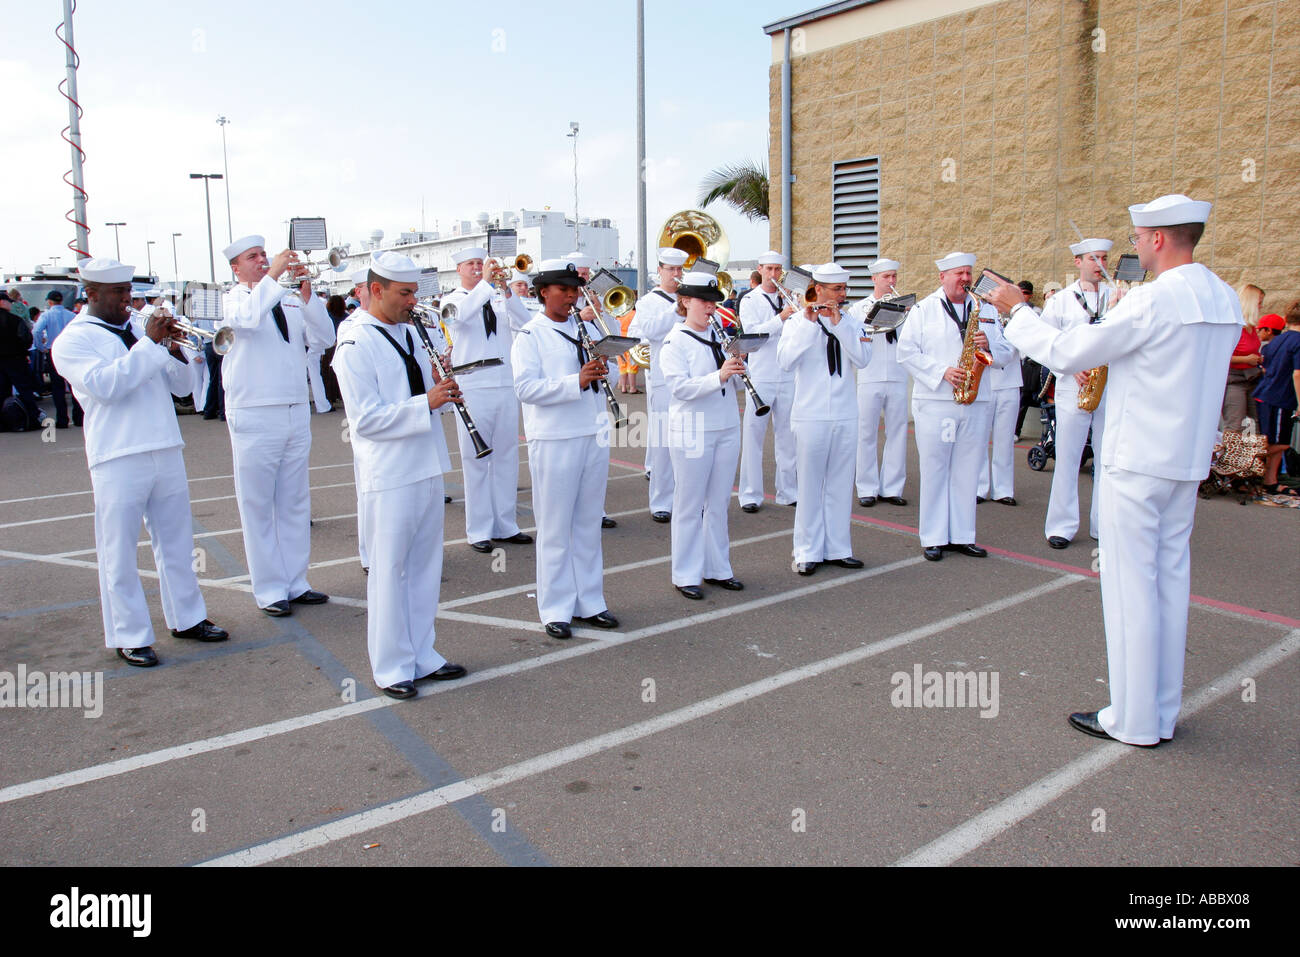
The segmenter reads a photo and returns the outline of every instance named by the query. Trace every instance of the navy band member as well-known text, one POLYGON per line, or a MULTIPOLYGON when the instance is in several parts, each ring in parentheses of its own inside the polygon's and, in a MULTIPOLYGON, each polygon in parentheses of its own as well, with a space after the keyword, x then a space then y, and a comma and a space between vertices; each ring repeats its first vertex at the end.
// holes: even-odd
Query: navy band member
MULTIPOLYGON (((350 277, 355 285, 360 306, 340 322, 336 329, 336 337, 339 342, 349 338, 355 317, 369 309, 370 297, 368 278, 370 270, 368 265, 354 271, 350 277)), ((365 511, 362 505, 361 493, 362 487, 360 468, 360 461, 353 446, 354 489, 357 497, 357 532, 360 563, 364 572, 369 572, 369 563, 365 527, 365 511)), ((348 422, 350 429, 351 421, 349 417, 348 422)))
POLYGON ((670 452, 674 470, 674 494, 672 530, 672 583, 688 599, 702 599, 702 581, 732 591, 744 588, 733 576, 730 562, 727 513, 740 450, 739 420, 735 394, 746 365, 739 357, 726 356, 708 321, 723 298, 715 276, 705 273, 686 273, 678 287, 676 313, 685 320, 671 330, 659 355, 666 386, 670 394, 670 452))
POLYGON ((54 361, 84 410, 85 448, 94 492, 96 549, 106 645, 132 665, 146 667, 158 664, 149 612, 137 567, 137 542, 142 518, 149 535, 159 576, 164 619, 175 637, 209 642, 224 640, 229 635, 209 621, 192 564, 193 533, 189 492, 172 394, 190 394, 198 382, 197 368, 172 341, 172 318, 160 312, 144 322, 131 320, 128 306, 133 268, 110 259, 83 259, 79 272, 90 302, 53 342, 54 361))
POLYGON ((269 261, 262 236, 250 234, 222 250, 238 281, 223 300, 223 318, 235 331, 235 342, 224 358, 222 373, 226 412, 233 453, 236 492, 254 600, 265 613, 276 618, 292 614, 291 604, 321 604, 329 597, 310 589, 307 579, 310 549, 310 497, 308 463, 311 441, 306 364, 307 349, 326 349, 335 343, 335 329, 320 298, 312 295, 310 282, 304 276, 295 299, 278 280, 286 271, 301 275, 295 252, 286 249, 269 261))
MULTIPOLYGON (((872 336, 871 362, 857 373, 859 428, 855 485, 859 505, 872 508, 879 499, 899 507, 907 504, 901 496, 906 478, 906 447, 908 424, 907 393, 907 374, 897 360, 897 331, 891 330, 881 335, 872 336), (877 454, 879 424, 883 412, 886 437, 883 452, 878 465, 877 454)), ((881 258, 867 266, 874 283, 873 293, 850 308, 849 315, 865 323, 870 309, 876 302, 895 291, 900 265, 897 261, 881 258)))
MULTIPOLYGON (((572 313, 582 283, 575 267, 566 260, 543 261, 534 282, 544 312, 529 322, 515 339, 512 358, 516 394, 522 404, 537 530, 537 599, 539 615, 549 637, 569 639, 573 619, 604 628, 617 628, 618 620, 608 612, 603 593, 603 564, 600 522, 609 472, 608 434, 610 427, 606 404, 596 380, 608 376, 608 361, 590 358, 581 347, 577 325, 572 313)), ((591 327, 587 334, 595 341, 601 334, 591 327)))
POLYGON ((360 473, 359 499, 366 516, 366 549, 371 561, 367 589, 367 643, 374 681, 389 697, 414 698, 416 679, 449 680, 465 676, 466 668, 449 662, 433 647, 443 559, 444 493, 443 474, 451 468, 440 414, 461 398, 454 379, 436 380, 420 338, 409 323, 421 271, 407 256, 385 251, 372 257, 368 278, 369 306, 355 311, 332 361, 348 411, 353 449, 360 473))

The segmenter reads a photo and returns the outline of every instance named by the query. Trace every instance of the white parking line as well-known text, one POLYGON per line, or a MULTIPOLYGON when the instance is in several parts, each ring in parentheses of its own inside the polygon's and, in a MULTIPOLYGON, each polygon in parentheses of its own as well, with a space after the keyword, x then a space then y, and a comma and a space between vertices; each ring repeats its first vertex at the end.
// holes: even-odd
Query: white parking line
MULTIPOLYGON (((961 825, 897 861, 896 866, 945 866, 951 864, 995 838, 1087 779, 1127 757, 1142 753, 1146 750, 1115 742, 1100 744, 1078 759, 1033 783, 961 825)), ((1242 678, 1253 678, 1300 649, 1300 629, 1292 631, 1280 641, 1236 668, 1222 675, 1197 691, 1185 701, 1179 717, 1183 721, 1222 698, 1240 691, 1242 678)))
POLYGON ((253 866, 285 858, 350 837, 537 775, 718 712, 788 686, 864 660, 890 650, 1032 600, 1079 579, 1071 574, 970 610, 831 657, 770 676, 648 720, 640 722, 468 779, 450 784, 294 834, 212 859, 199 866, 253 866))

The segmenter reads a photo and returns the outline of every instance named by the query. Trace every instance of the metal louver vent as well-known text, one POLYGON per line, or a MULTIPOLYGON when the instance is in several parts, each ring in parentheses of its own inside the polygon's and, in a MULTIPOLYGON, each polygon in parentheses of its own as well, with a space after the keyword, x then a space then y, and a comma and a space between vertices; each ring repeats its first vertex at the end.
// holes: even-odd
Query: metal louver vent
POLYGON ((879 219, 880 157, 868 157, 832 163, 832 194, 831 245, 833 261, 849 271, 851 276, 848 288, 849 302, 865 297, 873 288, 866 267, 879 256, 879 219))

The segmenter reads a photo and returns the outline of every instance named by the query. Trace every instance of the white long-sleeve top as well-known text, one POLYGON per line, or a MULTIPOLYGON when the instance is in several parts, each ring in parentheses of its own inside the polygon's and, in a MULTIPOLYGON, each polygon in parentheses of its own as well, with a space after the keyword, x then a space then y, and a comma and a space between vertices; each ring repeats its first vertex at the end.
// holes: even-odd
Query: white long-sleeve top
POLYGON ((137 341, 129 351, 119 337, 97 325, 100 321, 83 312, 74 319, 55 340, 51 351, 60 375, 67 379, 85 412, 84 431, 87 460, 91 468, 116 458, 142 452, 183 446, 171 395, 190 395, 198 386, 198 366, 193 361, 181 362, 172 357, 168 349, 144 336, 144 324, 136 319, 129 324, 137 341))
POLYGON ((426 390, 435 384, 430 364, 417 332, 407 323, 388 325, 359 308, 350 317, 351 325, 340 339, 332 361, 348 414, 350 439, 359 468, 362 492, 383 491, 441 475, 451 469, 440 412, 450 408, 450 404, 430 411, 426 394, 412 395, 405 364, 378 329, 386 331, 405 353, 409 334, 414 357, 422 373, 426 390))
POLYGON ((635 315, 629 325, 628 335, 642 339, 650 345, 651 365, 648 371, 648 386, 652 389, 664 388, 665 384, 659 361, 659 357, 666 336, 683 318, 676 313, 676 295, 657 288, 637 301, 635 315))
POLYGON ((659 355, 666 386, 669 391, 669 420, 671 431, 692 434, 700 432, 719 431, 738 427, 739 419, 736 392, 744 387, 739 377, 733 376, 724 383, 712 351, 708 345, 694 339, 692 335, 711 342, 718 342, 711 329, 698 332, 683 324, 673 327, 659 355))
MULTIPOLYGON (((942 287, 916 304, 902 327, 897 344, 897 359, 914 379, 913 399, 945 399, 952 402, 953 388, 943 377, 947 367, 957 367, 962 352, 963 338, 957 326, 942 305, 945 295, 942 287)), ((971 304, 971 318, 979 317, 979 330, 986 334, 989 344, 988 349, 994 364, 1007 363, 1013 349, 1005 338, 994 307, 976 300, 968 292, 966 303, 971 304)), ((989 401, 993 390, 983 380, 975 401, 989 401)), ((951 304, 960 315, 966 304, 951 304)), ((983 376, 990 374, 986 367, 983 376)))
POLYGON ((791 414, 791 421, 830 421, 857 418, 857 402, 855 378, 852 369, 862 369, 869 361, 872 346, 865 339, 862 325, 845 313, 834 327, 826 317, 812 321, 797 313, 787 320, 791 327, 783 332, 777 348, 778 361, 783 369, 793 372, 795 381, 795 397, 791 414), (826 347, 828 340, 823 328, 841 342, 841 375, 830 375, 826 347))
POLYGON ((442 295, 440 305, 454 304, 459 312, 456 319, 447 323, 453 344, 452 363, 458 365, 491 358, 500 358, 503 364, 497 367, 481 369, 458 380, 463 391, 468 392, 480 389, 511 386, 513 382, 512 362, 512 319, 505 300, 495 286, 485 280, 480 280, 471 290, 460 287, 442 295), (483 309, 485 304, 491 307, 496 318, 495 332, 489 336, 485 329, 483 309))
MULTIPOLYGON (((871 337, 870 359, 867 365, 858 371, 856 380, 860 383, 885 382, 907 382, 907 373, 897 360, 897 341, 889 342, 885 333, 873 333, 871 337)), ((870 309, 877 300, 873 295, 869 295, 849 308, 848 313, 851 317, 865 326, 870 309)), ((901 329, 895 333, 895 341, 901 333, 901 329)))
POLYGON ((750 353, 747 361, 750 380, 776 383, 789 381, 793 375, 782 367, 777 358, 777 346, 787 323, 799 317, 795 314, 783 322, 779 316, 785 305, 778 292, 767 293, 760 286, 745 296, 740 305, 740 321, 745 333, 766 333, 769 337, 761 346, 750 353))
MULTIPOLYGON (((525 434, 528 439, 562 439, 607 433, 610 428, 606 400, 599 384, 595 390, 579 388, 580 365, 574 344, 570 340, 578 336, 576 321, 571 314, 564 322, 556 322, 542 313, 527 324, 515 339, 511 357, 515 392, 522 405, 525 434)), ((600 331, 588 322, 587 331, 593 342, 600 337, 600 331)))
MULTIPOLYGON (((1076 294, 1082 295, 1090 308, 1096 310, 1098 306, 1097 296, 1100 295, 1101 321, 1105 321, 1106 314, 1113 287, 1101 283, 1097 292, 1084 291, 1078 279, 1047 300, 1041 313, 1042 320, 1062 331, 1068 331, 1076 326, 1089 324, 1089 315, 1079 303, 1076 294)), ((1052 369, 1056 376, 1056 394, 1061 404, 1072 404, 1077 401, 1078 385, 1072 374, 1063 374, 1061 370, 1052 369)))
POLYGON ((284 298, 291 292, 267 274, 252 289, 240 283, 228 291, 223 300, 223 325, 232 327, 236 340, 223 360, 222 375, 226 407, 235 409, 308 402, 307 367, 307 349, 323 351, 335 343, 335 328, 320 297, 313 295, 304 304, 284 298), (288 342, 281 335, 271 309, 278 303, 282 306, 286 321, 288 342))
POLYGON ((1229 363, 1241 332, 1242 318, 1239 300, 1233 289, 1198 262, 1168 269, 1153 281, 1134 288, 1096 324, 1081 324, 1062 332, 1024 306, 1013 309, 1006 336, 1024 353, 1065 375, 1107 364, 1106 413, 1101 465, 1172 480, 1197 482, 1206 476, 1217 431, 1229 363))

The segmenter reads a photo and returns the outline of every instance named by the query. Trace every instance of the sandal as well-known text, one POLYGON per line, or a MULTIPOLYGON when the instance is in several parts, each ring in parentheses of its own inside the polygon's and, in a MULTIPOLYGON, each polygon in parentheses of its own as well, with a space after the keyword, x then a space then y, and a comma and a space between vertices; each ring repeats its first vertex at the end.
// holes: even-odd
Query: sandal
POLYGON ((1266 494, 1288 497, 1300 497, 1300 491, 1290 486, 1284 485, 1279 481, 1271 486, 1263 486, 1264 490, 1266 494))

